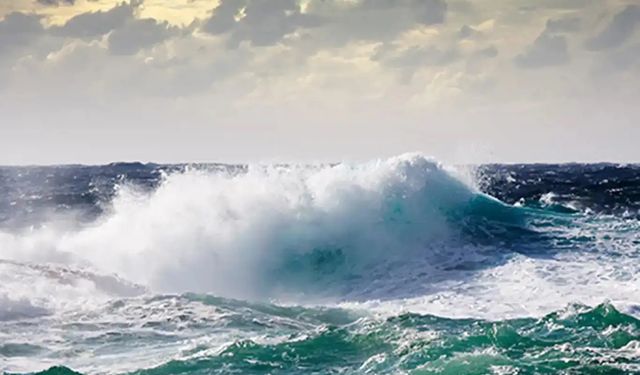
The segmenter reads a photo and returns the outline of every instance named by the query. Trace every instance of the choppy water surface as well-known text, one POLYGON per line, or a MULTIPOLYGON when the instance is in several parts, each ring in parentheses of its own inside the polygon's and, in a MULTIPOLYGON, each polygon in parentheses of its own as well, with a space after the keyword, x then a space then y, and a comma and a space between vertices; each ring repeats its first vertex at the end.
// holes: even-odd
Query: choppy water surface
POLYGON ((0 167, 0 370, 8 373, 91 374, 365 373, 380 374, 471 374, 640 373, 640 167, 635 165, 489 165, 473 168, 448 168, 417 153, 355 165, 191 165, 115 164, 106 166, 0 167))

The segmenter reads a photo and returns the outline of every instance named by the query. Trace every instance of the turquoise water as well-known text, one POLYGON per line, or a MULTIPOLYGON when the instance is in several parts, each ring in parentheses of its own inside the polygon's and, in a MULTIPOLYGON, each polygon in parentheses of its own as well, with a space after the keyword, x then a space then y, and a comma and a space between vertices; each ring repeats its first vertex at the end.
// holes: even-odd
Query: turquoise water
MULTIPOLYGON (((174 321, 148 322, 145 327, 130 326, 77 344, 81 348, 111 352, 144 350, 145 346, 160 346, 179 341, 196 333, 214 335, 222 330, 237 331, 232 335, 259 334, 259 339, 233 339, 212 350, 208 345, 194 345, 181 353, 184 359, 174 360, 127 374, 230 374, 365 373, 384 374, 406 373, 417 374, 549 374, 564 373, 587 374, 619 374, 639 371, 638 354, 640 347, 640 321, 605 304, 592 308, 576 305, 540 318, 524 318, 493 322, 473 319, 448 319, 430 315, 408 314, 385 317, 373 317, 363 312, 338 309, 283 307, 265 304, 252 304, 199 295, 186 295, 181 297, 164 297, 186 304, 201 304, 224 311, 224 318, 210 325, 194 316, 177 315, 174 321)), ((74 374, 73 370, 63 367, 53 367, 37 374, 74 374)), ((6 355, 9 349, 5 344, 0 350, 6 355)), ((14 348, 14 355, 22 349, 14 348)))

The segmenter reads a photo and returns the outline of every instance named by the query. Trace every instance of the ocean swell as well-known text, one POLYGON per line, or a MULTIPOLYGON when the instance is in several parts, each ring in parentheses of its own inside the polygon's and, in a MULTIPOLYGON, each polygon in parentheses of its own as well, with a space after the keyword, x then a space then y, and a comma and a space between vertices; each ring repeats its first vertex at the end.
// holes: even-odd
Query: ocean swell
POLYGON ((513 233, 515 229, 526 230, 522 210, 502 203, 479 192, 436 162, 418 154, 407 154, 394 158, 356 165, 296 166, 249 166, 245 171, 195 169, 167 174, 155 191, 140 190, 133 185, 124 184, 119 187, 108 211, 101 219, 80 230, 40 229, 27 234, 0 233, 0 240, 8 250, 3 256, 20 261, 46 261, 91 268, 103 273, 115 273, 129 280, 163 292, 205 292, 240 298, 260 298, 304 293, 344 294, 363 287, 372 280, 367 274, 405 264, 419 263, 425 275, 439 266, 453 267, 451 254, 455 252, 463 264, 471 255, 461 254, 465 243, 485 243, 493 237, 513 233))
POLYGON ((494 193, 500 200, 478 190, 473 180, 418 153, 365 163, 328 165, 168 166, 134 164, 91 167, 0 168, 0 212, 0 372, 17 373, 74 374, 73 370, 91 374, 250 373, 559 373, 619 373, 640 371, 638 310, 640 222, 636 218, 635 166, 496 166, 506 175, 484 175, 494 179, 481 190, 494 193))

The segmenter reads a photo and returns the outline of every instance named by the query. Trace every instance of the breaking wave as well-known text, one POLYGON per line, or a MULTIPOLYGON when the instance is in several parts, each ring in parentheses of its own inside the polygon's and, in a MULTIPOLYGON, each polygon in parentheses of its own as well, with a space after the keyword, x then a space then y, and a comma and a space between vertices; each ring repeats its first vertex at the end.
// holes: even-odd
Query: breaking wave
POLYGON ((372 279, 369 275, 400 264, 420 264, 423 273, 437 272, 437 267, 452 267, 469 259, 463 253, 465 244, 486 242, 511 230, 526 231, 522 209, 506 205, 477 191, 438 163, 419 154, 408 154, 394 158, 357 165, 297 166, 251 166, 244 171, 194 169, 166 175, 158 188, 150 192, 141 190, 132 185, 122 185, 111 203, 110 211, 91 225, 80 230, 40 229, 27 234, 0 234, 0 239, 11 260, 49 262, 92 268, 106 274, 113 273, 161 292, 205 292, 240 298, 274 297, 283 293, 330 294, 360 293, 372 279), (451 258, 452 252, 465 259, 451 258))

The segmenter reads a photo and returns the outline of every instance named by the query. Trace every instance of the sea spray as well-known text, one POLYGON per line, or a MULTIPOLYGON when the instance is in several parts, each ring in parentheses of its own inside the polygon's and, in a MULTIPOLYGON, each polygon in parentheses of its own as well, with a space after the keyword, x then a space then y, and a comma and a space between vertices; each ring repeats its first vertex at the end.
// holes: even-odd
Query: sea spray
MULTIPOLYGON (((359 277, 369 266, 422 253, 428 257, 434 243, 457 241, 469 213, 480 204, 481 194, 454 177, 436 162, 417 154, 406 154, 395 158, 358 165, 296 166, 252 166, 238 174, 225 171, 189 170, 167 175, 157 189, 150 192, 126 185, 119 187, 108 214, 83 230, 58 233, 43 230, 21 237, 3 235, 5 242, 19 260, 45 260, 72 265, 91 266, 104 273, 114 273, 158 291, 197 291, 235 297, 273 296, 271 287, 289 289, 286 276, 301 282, 299 267, 311 272, 329 273, 343 271, 359 277)), ((495 215, 501 204, 484 199, 481 215, 495 215)), ((323 275, 308 275, 311 282, 323 275)))

